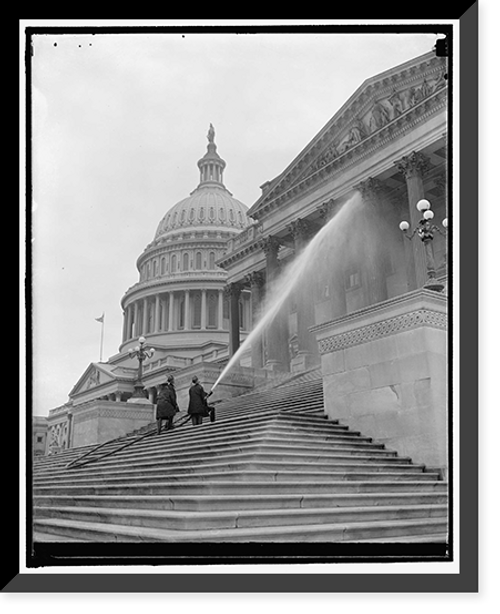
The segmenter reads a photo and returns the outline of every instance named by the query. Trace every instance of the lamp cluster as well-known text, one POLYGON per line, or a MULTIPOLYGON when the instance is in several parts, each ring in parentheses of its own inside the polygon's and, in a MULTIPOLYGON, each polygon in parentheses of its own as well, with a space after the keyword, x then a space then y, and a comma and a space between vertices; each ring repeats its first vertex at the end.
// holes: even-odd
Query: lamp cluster
POLYGON ((145 337, 142 336, 138 338, 139 344, 133 348, 129 348, 128 353, 130 358, 134 358, 137 357, 139 362, 138 374, 134 392, 133 397, 143 397, 144 395, 143 391, 142 376, 142 365, 143 361, 147 358, 151 358, 155 352, 155 348, 151 347, 149 348, 145 346, 146 341, 145 337))
POLYGON ((400 229, 410 241, 416 233, 423 243, 426 262, 428 279, 424 287, 438 291, 443 291, 444 285, 436 281, 436 275, 433 251, 432 248, 432 241, 434 237, 434 232, 436 231, 445 236, 448 225, 447 217, 442 221, 442 225, 445 231, 431 222, 435 215, 431 208, 431 203, 426 199, 422 199, 417 202, 416 207, 422 214, 422 218, 419 221, 417 226, 409 234, 410 224, 406 221, 401 221, 399 225, 400 229))

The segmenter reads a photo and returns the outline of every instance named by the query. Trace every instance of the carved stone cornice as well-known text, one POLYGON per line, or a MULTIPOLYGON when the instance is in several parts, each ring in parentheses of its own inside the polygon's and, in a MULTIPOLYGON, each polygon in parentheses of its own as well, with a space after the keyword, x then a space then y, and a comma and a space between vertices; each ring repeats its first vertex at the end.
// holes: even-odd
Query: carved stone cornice
POLYGON ((403 174, 406 179, 413 177, 420 176, 420 177, 424 176, 431 166, 429 158, 421 152, 415 151, 407 156, 405 156, 400 160, 394 163, 398 170, 403 174))
POLYGON ((447 317, 444 313, 428 309, 421 309, 385 320, 376 323, 360 327, 353 330, 328 337, 319 341, 319 354, 325 354, 340 350, 404 331, 420 327, 423 325, 444 330, 447 330, 447 317))

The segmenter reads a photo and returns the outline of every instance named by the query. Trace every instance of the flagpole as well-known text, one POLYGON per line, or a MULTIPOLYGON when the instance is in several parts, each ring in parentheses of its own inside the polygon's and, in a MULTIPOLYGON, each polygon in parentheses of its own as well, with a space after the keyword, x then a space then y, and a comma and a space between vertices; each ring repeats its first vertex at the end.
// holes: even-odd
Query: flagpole
POLYGON ((99 362, 102 362, 103 349, 104 329, 104 315, 105 317, 104 311, 102 315, 100 318, 96 318, 96 322, 97 321, 101 323, 101 328, 100 347, 99 362))
POLYGON ((101 333, 100 352, 100 362, 102 362, 103 347, 104 329, 104 318, 103 320, 101 329, 101 333))

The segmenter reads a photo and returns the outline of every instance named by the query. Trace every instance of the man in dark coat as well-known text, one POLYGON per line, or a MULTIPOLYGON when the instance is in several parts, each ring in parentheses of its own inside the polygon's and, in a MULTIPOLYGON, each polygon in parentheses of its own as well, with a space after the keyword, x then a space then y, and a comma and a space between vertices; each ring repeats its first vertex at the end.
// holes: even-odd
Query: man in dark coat
POLYGON ((157 399, 157 412, 156 416, 157 420, 157 430, 160 435, 163 420, 167 421, 166 430, 173 429, 173 417, 179 410, 176 392, 174 386, 174 377, 169 375, 166 383, 162 384, 157 399))
POLYGON ((207 416, 207 399, 213 392, 207 393, 199 382, 197 375, 192 378, 192 384, 189 390, 189 398, 188 413, 191 417, 193 425, 201 424, 203 421, 203 416, 207 416))

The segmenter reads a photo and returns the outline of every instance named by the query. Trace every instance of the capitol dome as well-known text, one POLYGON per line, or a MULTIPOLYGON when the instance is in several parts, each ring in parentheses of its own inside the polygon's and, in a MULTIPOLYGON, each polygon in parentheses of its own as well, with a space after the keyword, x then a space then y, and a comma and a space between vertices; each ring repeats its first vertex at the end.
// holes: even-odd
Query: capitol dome
POLYGON ((240 231, 248 226, 247 207, 232 196, 230 192, 222 185, 215 185, 214 182, 201 184, 191 195, 173 206, 165 215, 159 223, 155 236, 155 241, 171 231, 193 227, 222 228, 231 228, 240 231))
POLYGON ((200 182, 198 186, 189 196, 175 205, 167 212, 158 225, 155 235, 155 241, 173 231, 192 228, 223 229, 232 229, 240 232, 250 224, 247 215, 248 208, 241 202, 233 197, 231 193, 223 184, 223 171, 226 165, 225 161, 218 155, 216 146, 214 142, 214 133, 212 125, 208 134, 209 142, 206 154, 197 162, 200 170, 200 182))
MULTIPOLYGON (((127 290, 122 300, 124 318, 121 353, 135 347, 139 337, 144 336, 156 349, 159 363, 180 366, 190 365, 193 360, 218 359, 227 357, 229 340, 229 299, 226 292, 227 272, 216 263, 226 254, 228 240, 237 236, 249 226, 248 208, 231 194, 223 184, 223 173, 226 163, 218 154, 214 139, 214 129, 209 127, 207 152, 198 162, 200 173, 200 183, 190 194, 167 211, 157 227, 153 241, 149 243, 137 259, 139 281, 127 290)), ((249 290, 242 290, 240 298, 241 331, 244 336, 250 330, 252 318, 249 290)))

